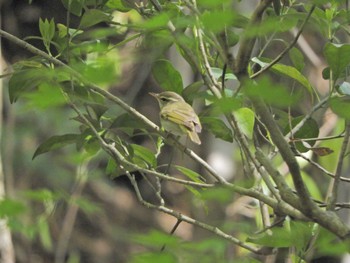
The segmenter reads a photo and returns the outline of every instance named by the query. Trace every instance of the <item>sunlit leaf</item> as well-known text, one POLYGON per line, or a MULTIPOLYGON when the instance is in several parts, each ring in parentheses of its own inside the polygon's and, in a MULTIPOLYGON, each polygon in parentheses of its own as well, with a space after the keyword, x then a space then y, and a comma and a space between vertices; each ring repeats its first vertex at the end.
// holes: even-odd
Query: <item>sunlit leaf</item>
POLYGON ((38 87, 37 91, 33 92, 28 92, 24 94, 24 97, 28 99, 31 106, 34 107, 42 109, 46 109, 52 107, 54 107, 66 104, 66 100, 62 93, 61 88, 60 86, 55 83, 49 84, 51 83, 41 82, 38 87))
POLYGON ((154 77, 158 83, 164 90, 171 91, 181 94, 181 93, 183 89, 183 84, 181 75, 173 66, 168 60, 157 60, 153 65, 152 72, 154 77))
POLYGON ((11 199, 2 199, 0 202, 0 218, 15 216, 21 214, 26 211, 27 207, 21 202, 11 199))
POLYGON ((123 12, 127 12, 131 10, 131 8, 127 3, 127 1, 123 0, 108 0, 108 3, 107 1, 106 6, 112 9, 119 10, 117 11, 123 12))
POLYGON ((111 17, 107 14, 97 9, 88 9, 84 14, 81 19, 79 27, 83 29, 86 28, 90 27, 101 22, 109 22, 111 19, 111 17))

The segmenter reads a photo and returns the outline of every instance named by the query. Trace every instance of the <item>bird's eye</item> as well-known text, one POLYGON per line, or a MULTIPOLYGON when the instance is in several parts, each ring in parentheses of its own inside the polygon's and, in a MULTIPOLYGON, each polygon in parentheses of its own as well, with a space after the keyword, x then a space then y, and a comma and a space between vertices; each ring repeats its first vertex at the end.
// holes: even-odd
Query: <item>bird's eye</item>
POLYGON ((161 97, 160 100, 164 102, 169 101, 167 98, 163 97, 161 97))

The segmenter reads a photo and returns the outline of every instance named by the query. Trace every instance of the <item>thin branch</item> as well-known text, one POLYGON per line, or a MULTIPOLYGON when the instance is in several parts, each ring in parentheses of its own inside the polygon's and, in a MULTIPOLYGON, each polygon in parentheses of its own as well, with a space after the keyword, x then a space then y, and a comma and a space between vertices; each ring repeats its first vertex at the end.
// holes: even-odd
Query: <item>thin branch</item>
POLYGON ((87 168, 88 162, 86 161, 78 167, 77 172, 76 185, 74 190, 69 200, 69 205, 68 207, 62 223, 60 234, 58 239, 57 246, 55 253, 55 263, 64 263, 66 259, 67 250, 69 246, 69 241, 71 237, 74 226, 79 208, 76 201, 81 196, 82 192, 87 180, 88 176, 88 170, 87 168))
MULTIPOLYGON (((314 166, 325 174, 333 178, 335 178, 335 174, 327 170, 319 164, 318 163, 314 161, 302 154, 298 153, 297 156, 301 158, 302 158, 308 162, 312 165, 314 166)), ((340 180, 346 182, 350 183, 350 178, 342 177, 340 177, 340 180)))
POLYGON ((341 174, 343 166, 344 159, 346 154, 346 151, 348 147, 350 132, 350 122, 346 120, 346 126, 344 138, 341 148, 339 156, 333 183, 331 192, 329 205, 328 209, 330 210, 334 210, 337 199, 339 183, 340 183, 341 174))
POLYGON ((127 170, 126 173, 133 186, 136 193, 138 199, 140 203, 149 208, 152 208, 172 216, 178 219, 178 222, 186 222, 193 225, 201 228, 213 233, 218 236, 233 243, 254 253, 259 254, 259 249, 255 248, 228 234, 216 227, 205 223, 190 217, 164 206, 158 206, 145 201, 142 196, 135 179, 127 170))
POLYGON ((305 115, 301 121, 296 125, 293 128, 289 133, 284 136, 285 140, 287 140, 288 141, 292 135, 299 131, 308 120, 311 119, 313 113, 315 112, 322 107, 328 102, 329 98, 330 97, 325 97, 314 106, 309 113, 305 115))
MULTIPOLYGON (((246 77, 247 75, 247 70, 250 59, 256 40, 256 38, 253 38, 249 36, 244 35, 241 39, 239 45, 239 50, 238 50, 233 71, 238 78, 239 79, 241 79, 241 77, 246 77)), ((262 19, 262 17, 266 9, 271 5, 272 1, 273 0, 262 0, 256 8, 252 15, 251 19, 250 20, 250 25, 245 29, 249 31, 249 26, 251 26, 260 23, 262 19)))
POLYGON ((306 18, 303 22, 298 32, 291 43, 279 54, 276 58, 267 65, 264 67, 259 71, 251 75, 250 78, 253 79, 257 77, 268 70, 269 69, 274 65, 280 61, 289 51, 291 48, 295 46, 297 42, 299 37, 302 33, 314 10, 316 6, 314 4, 310 9, 306 18))

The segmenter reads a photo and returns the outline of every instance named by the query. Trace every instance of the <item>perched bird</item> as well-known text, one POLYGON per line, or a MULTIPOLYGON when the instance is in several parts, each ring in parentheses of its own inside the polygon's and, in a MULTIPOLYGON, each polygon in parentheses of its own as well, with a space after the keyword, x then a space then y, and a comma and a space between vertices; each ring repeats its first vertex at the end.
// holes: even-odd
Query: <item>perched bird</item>
POLYGON ((200 140, 197 133, 200 133, 202 128, 201 124, 197 115, 191 106, 178 94, 174 92, 168 91, 157 93, 149 93, 157 99, 160 107, 160 121, 163 128, 167 131, 172 133, 176 135, 187 135, 193 142, 197 144, 201 144, 200 140))

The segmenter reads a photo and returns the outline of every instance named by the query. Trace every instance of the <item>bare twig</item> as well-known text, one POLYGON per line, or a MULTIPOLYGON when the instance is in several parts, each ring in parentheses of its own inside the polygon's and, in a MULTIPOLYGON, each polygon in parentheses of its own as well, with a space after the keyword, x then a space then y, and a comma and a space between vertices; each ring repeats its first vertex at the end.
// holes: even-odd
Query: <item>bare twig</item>
POLYGON ((236 238, 224 232, 218 228, 195 219, 173 210, 167 207, 163 206, 158 206, 145 201, 142 196, 136 181, 134 177, 126 170, 126 173, 133 186, 136 193, 138 199, 140 203, 149 208, 152 208, 172 216, 178 219, 178 222, 186 222, 190 224, 194 225, 211 232, 218 236, 227 240, 233 243, 254 253, 259 254, 259 249, 255 248, 236 238))

